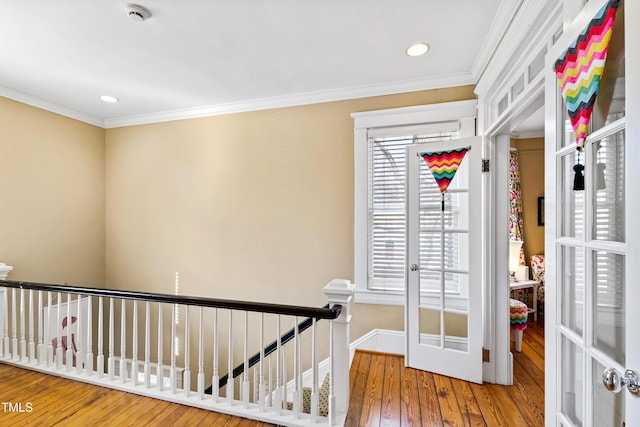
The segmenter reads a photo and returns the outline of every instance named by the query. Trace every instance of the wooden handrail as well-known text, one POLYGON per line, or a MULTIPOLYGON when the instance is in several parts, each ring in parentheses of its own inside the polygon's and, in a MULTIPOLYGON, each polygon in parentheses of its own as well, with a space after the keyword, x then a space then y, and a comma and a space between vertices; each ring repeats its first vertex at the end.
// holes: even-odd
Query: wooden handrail
POLYGON ((56 292, 114 298, 137 300, 163 303, 187 305, 255 312, 315 318, 320 319, 335 319, 341 314, 341 305, 335 305, 330 308, 323 308, 256 302, 209 298, 152 293, 114 290, 107 289, 61 285, 16 281, 0 280, 0 287, 56 292))

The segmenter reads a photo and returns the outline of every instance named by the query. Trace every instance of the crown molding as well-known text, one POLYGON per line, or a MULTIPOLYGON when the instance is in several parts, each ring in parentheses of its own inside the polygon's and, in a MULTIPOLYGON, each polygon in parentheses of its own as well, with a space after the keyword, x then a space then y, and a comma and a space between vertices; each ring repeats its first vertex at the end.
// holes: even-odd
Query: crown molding
POLYGON ((388 95, 434 89, 476 84, 470 73, 449 74, 422 79, 402 81, 382 84, 335 89, 256 99, 232 103, 211 105, 201 107, 107 119, 103 122, 105 128, 113 128, 196 118, 245 112, 305 105, 353 99, 388 95))
POLYGON ((489 33, 486 35, 481 47, 471 68, 471 74, 476 82, 479 80, 490 62, 498 46, 503 40, 512 22, 523 4, 524 0, 502 0, 498 8, 498 11, 491 24, 489 33))
POLYGON ((103 128, 105 127, 105 122, 101 119, 75 110, 44 99, 33 96, 4 86, 0 86, 0 96, 25 104, 67 117, 96 126, 103 128))

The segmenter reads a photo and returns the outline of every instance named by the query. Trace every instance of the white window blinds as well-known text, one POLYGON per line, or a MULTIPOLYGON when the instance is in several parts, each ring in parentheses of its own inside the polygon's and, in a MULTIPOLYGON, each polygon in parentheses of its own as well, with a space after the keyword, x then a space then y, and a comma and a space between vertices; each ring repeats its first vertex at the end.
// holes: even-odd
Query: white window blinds
MULTIPOLYGON (((389 290, 404 291, 404 286, 406 238, 405 187, 406 172, 405 167, 405 148, 412 144, 419 144, 459 138, 459 122, 454 121, 423 125, 369 129, 367 134, 368 144, 368 286, 369 290, 389 290)), ((432 185, 438 192, 436 182, 424 180, 425 185, 432 185)), ((421 251, 421 257, 429 255, 421 251)), ((435 207, 441 206, 436 202, 435 207)))

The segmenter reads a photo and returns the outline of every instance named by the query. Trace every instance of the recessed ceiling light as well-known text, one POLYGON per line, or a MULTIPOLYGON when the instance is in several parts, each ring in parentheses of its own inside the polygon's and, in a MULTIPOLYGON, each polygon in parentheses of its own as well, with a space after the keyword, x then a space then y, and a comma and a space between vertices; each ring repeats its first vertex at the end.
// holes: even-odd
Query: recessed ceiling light
POLYGON ((103 95, 99 97, 102 101, 110 103, 115 103, 119 101, 119 99, 115 97, 107 95, 103 95))
POLYGON ((424 54, 429 50, 429 46, 427 43, 421 42, 420 43, 416 43, 412 45, 406 49, 406 54, 410 56, 420 56, 424 54))

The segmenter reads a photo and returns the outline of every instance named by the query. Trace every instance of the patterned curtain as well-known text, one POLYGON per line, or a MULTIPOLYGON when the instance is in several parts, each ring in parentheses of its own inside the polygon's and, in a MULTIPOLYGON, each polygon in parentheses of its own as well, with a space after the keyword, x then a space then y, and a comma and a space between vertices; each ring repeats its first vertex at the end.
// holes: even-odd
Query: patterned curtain
MULTIPOLYGON (((509 193, 510 197, 509 210, 509 236, 510 240, 521 241, 523 240, 523 224, 522 201, 522 197, 520 185, 520 176, 518 158, 518 151, 510 151, 509 168, 509 193)), ((520 265, 525 265, 524 248, 522 248, 520 254, 520 265)))

